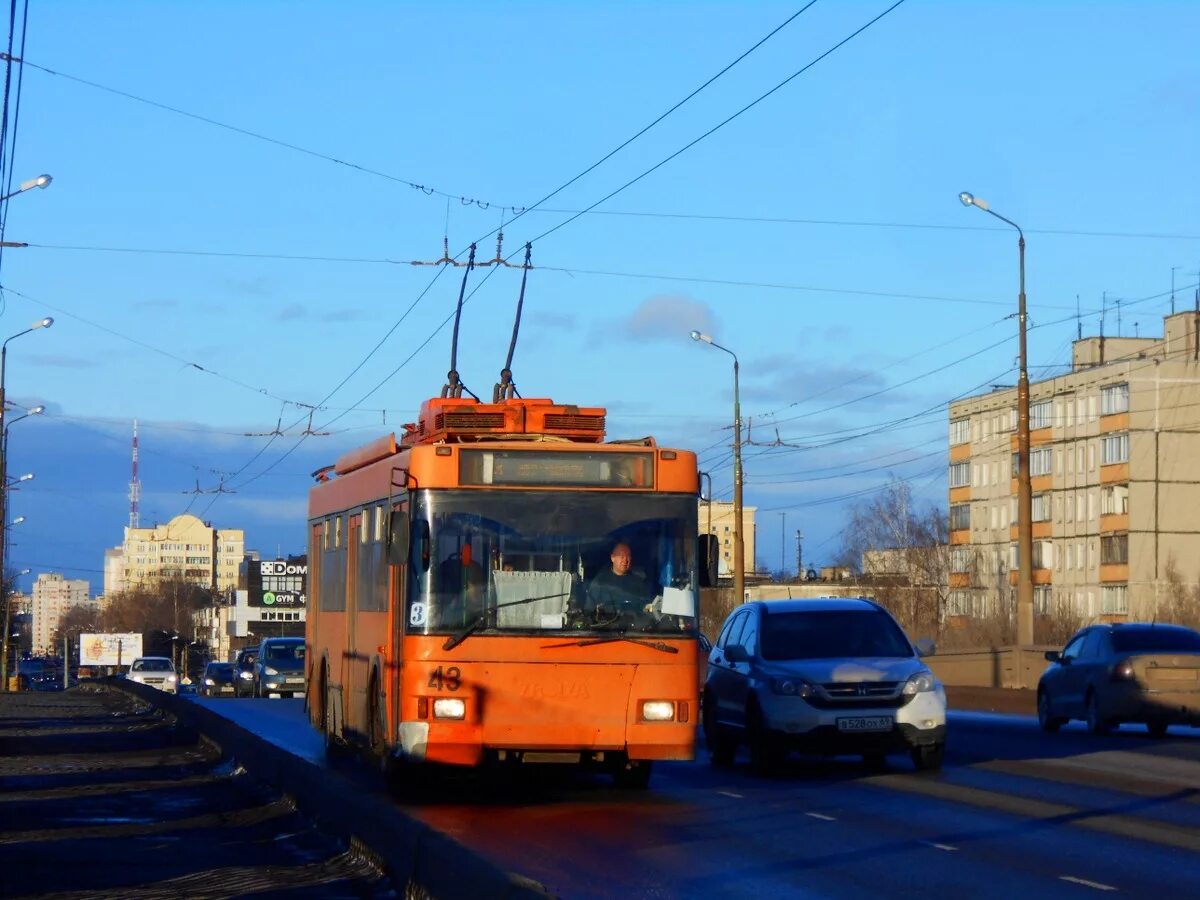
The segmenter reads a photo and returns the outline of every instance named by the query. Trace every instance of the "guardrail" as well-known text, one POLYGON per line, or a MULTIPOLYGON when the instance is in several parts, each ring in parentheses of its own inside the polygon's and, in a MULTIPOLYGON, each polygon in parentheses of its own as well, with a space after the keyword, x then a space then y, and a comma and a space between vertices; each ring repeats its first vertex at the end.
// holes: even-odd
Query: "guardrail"
POLYGON ((300 810, 322 829, 368 850, 406 896, 435 898, 480 897, 520 900, 542 900, 553 895, 537 882, 504 870, 445 835, 408 816, 383 797, 364 793, 332 770, 315 765, 275 745, 200 704, 120 678, 110 683, 160 708, 211 740, 255 777, 288 796, 300 810))
POLYGON ((1047 666, 1043 653, 1059 647, 1041 645, 1021 648, 1014 646, 999 647, 981 650, 943 651, 924 660, 945 685, 958 686, 1010 688, 1030 688, 1036 686, 1038 679, 1047 666))

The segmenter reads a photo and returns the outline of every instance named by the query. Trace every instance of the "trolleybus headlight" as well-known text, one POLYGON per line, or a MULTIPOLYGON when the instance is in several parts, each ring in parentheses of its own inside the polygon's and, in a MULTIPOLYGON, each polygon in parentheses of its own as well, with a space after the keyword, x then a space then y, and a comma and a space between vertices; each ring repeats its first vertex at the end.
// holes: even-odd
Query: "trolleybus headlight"
POLYGON ((670 721, 674 720, 675 714, 675 704, 671 701, 644 701, 642 704, 642 718, 646 721, 670 721))
POLYGON ((463 719, 465 716, 465 703, 463 699, 455 698, 439 698, 434 700, 433 707, 434 718, 443 719, 463 719))

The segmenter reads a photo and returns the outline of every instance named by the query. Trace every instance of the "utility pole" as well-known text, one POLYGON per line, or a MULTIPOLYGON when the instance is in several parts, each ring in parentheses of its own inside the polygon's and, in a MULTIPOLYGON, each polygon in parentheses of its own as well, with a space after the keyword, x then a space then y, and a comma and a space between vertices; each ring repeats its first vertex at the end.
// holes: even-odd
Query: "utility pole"
POLYGON ((781 560, 780 573, 782 578, 786 570, 786 512, 781 512, 781 560))
POLYGON ((799 577, 804 581, 804 571, 802 563, 802 541, 804 536, 800 530, 796 530, 796 558, 797 572, 799 577))

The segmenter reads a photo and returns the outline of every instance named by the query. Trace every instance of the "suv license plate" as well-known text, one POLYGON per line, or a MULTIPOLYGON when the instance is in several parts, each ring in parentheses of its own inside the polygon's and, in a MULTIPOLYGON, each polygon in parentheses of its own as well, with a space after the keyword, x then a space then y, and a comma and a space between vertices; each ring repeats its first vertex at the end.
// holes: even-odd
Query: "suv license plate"
POLYGON ((836 719, 839 732, 867 732, 890 731, 893 726, 893 719, 889 716, 876 716, 872 717, 849 717, 836 719))

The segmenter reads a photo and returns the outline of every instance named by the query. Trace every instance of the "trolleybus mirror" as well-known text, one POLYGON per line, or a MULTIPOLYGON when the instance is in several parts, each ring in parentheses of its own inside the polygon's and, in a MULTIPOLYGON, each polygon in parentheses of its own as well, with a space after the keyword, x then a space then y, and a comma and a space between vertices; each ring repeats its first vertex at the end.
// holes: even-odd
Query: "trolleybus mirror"
POLYGON ((418 572, 424 572, 429 570, 431 558, 431 543, 429 522, 425 519, 418 519, 413 521, 412 525, 409 550, 411 557, 410 562, 418 572))
POLYGON ((410 532, 407 514, 405 510, 396 510, 391 513, 389 525, 388 550, 388 562, 393 565, 401 565, 407 560, 410 540, 410 532))
POLYGON ((718 579, 718 569, 719 547, 717 537, 711 534, 701 534, 698 539, 699 543, 698 554, 700 587, 716 587, 718 579))

